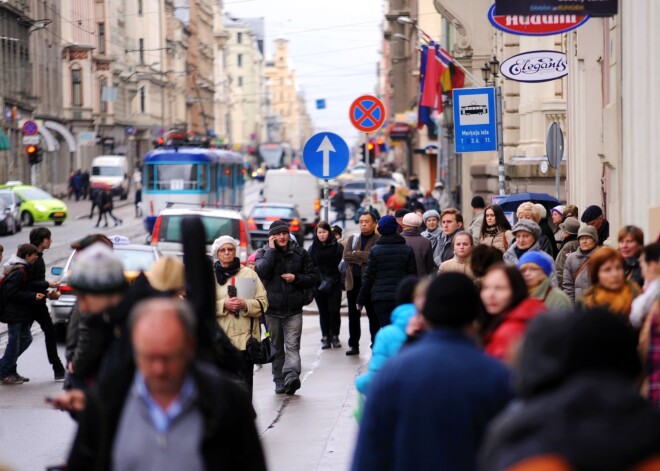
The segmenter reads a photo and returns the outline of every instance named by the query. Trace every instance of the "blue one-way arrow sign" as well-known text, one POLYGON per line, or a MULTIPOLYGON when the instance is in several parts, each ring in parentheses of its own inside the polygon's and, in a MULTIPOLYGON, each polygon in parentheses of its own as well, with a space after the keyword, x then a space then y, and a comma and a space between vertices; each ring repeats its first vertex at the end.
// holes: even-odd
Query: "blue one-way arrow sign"
POLYGON ((347 144, 341 137, 333 133, 325 132, 314 134, 308 141, 303 148, 303 159, 307 168, 314 176, 324 179, 329 179, 334 178, 341 174, 346 168, 349 162, 350 154, 347 144))

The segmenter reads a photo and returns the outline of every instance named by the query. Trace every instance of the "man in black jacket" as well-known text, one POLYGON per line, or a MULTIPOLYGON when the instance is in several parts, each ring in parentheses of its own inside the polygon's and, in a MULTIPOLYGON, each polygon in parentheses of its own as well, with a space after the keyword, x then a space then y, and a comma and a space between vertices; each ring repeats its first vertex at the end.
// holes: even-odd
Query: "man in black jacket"
POLYGON ((272 223, 269 230, 269 242, 268 247, 260 250, 257 255, 255 269, 267 291, 269 308, 266 316, 268 327, 276 352, 272 365, 273 380, 275 384, 275 393, 293 395, 300 386, 301 361, 299 352, 302 329, 302 308, 311 302, 313 297, 313 288, 318 280, 318 275, 306 250, 290 240, 288 223, 279 220, 272 223))
POLYGON ((32 322, 32 312, 35 304, 44 302, 45 294, 30 291, 30 286, 28 278, 27 267, 35 262, 37 258, 37 248, 30 244, 20 244, 16 254, 4 265, 5 275, 2 286, 4 301, 4 307, 0 312, 0 322, 6 323, 8 328, 8 339, 4 355, 0 361, 0 383, 8 385, 21 384, 30 380, 18 374, 17 369, 17 361, 19 357, 29 346, 32 340, 30 329, 32 322))
MULTIPOLYGON (((34 264, 30 265, 28 271, 30 284, 32 290, 42 293, 51 299, 56 299, 60 296, 56 292, 48 294, 48 288, 59 288, 59 283, 46 281, 46 267, 43 258, 43 252, 51 247, 51 233, 49 229, 45 227, 38 227, 31 230, 29 237, 31 244, 38 248, 37 258, 34 264)), ((33 318, 40 326, 44 334, 45 341, 48 360, 53 369, 55 380, 64 380, 65 374, 65 370, 57 353, 56 334, 48 309, 45 303, 39 303, 34 306, 33 313, 33 318)))
POLYGON ((69 410, 73 406, 84 405, 79 428, 68 462, 68 470, 153 469, 163 470, 198 469, 266 470, 265 461, 254 422, 254 412, 247 396, 240 386, 225 377, 210 365, 194 361, 196 346, 196 318, 188 304, 175 299, 156 298, 137 304, 129 320, 136 367, 118 371, 86 397, 81 391, 67 392, 55 399, 55 407, 69 410))
POLYGON ((411 247, 406 244, 406 240, 397 233, 398 224, 394 216, 386 215, 379 220, 378 230, 381 235, 370 252, 360 291, 357 299, 358 311, 371 299, 381 328, 390 324, 390 316, 392 311, 396 306, 396 290, 401 279, 408 275, 417 275, 417 270, 414 253, 411 247))

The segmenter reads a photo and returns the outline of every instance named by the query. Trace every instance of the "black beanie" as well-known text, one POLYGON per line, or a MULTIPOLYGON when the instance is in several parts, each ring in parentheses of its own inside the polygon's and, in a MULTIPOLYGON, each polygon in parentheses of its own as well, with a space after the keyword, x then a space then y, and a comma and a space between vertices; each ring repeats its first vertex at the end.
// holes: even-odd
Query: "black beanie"
POLYGON ((400 208, 395 211, 395 213, 394 217, 397 218, 402 218, 407 214, 411 212, 411 211, 405 208, 400 208))
POLYGON ((290 234, 289 224, 281 220, 277 220, 272 223, 269 229, 268 234, 270 236, 271 236, 285 232, 290 234))
POLYGON ((485 208, 485 202, 482 196, 476 196, 472 198, 471 203, 471 207, 475 209, 481 209, 485 208))
POLYGON ((603 215, 603 211, 599 206, 595 205, 590 205, 592 206, 587 207, 583 213, 581 219, 582 223, 587 223, 594 220, 602 215, 603 215))
POLYGON ((473 281, 464 274, 451 272, 441 274, 434 279, 427 289, 425 302, 423 310, 423 315, 433 327, 443 327, 460 328, 466 326, 476 319, 480 307, 479 295, 473 281))

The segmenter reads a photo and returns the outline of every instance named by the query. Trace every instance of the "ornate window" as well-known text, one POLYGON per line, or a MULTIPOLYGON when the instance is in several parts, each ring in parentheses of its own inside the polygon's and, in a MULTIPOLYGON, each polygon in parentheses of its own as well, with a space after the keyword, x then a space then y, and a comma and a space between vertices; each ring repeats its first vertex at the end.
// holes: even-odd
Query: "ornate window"
POLYGON ((73 106, 83 106, 83 90, 82 75, 82 71, 81 66, 75 65, 71 69, 71 102, 73 106))

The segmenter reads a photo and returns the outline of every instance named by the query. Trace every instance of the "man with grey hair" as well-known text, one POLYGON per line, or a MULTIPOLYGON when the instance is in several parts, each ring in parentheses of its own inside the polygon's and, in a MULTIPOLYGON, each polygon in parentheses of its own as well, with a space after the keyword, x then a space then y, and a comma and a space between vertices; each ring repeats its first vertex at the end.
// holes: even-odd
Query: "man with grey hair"
MULTIPOLYGON (((183 301, 167 298, 152 298, 137 304, 130 316, 131 338, 134 351, 135 370, 120 371, 86 397, 84 410, 80 419, 80 427, 69 458, 68 470, 105 469, 122 470, 139 469, 178 470, 233 469, 266 470, 264 458, 254 422, 254 411, 244 391, 210 365, 195 361, 196 339, 196 321, 191 308, 183 301)), ((67 408, 67 402, 55 400, 56 407, 67 408)))

